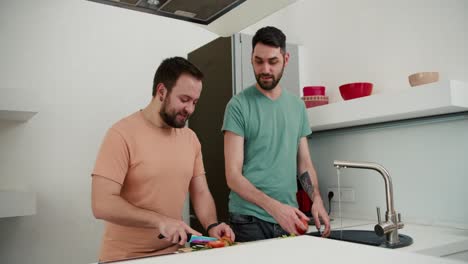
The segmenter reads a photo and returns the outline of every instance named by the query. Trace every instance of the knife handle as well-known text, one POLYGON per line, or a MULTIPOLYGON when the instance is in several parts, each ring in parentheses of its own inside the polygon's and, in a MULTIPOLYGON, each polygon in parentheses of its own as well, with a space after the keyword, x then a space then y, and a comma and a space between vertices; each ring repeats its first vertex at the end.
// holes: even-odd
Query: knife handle
MULTIPOLYGON (((187 235, 187 241, 190 241, 192 234, 190 233, 186 233, 187 235)), ((162 234, 159 234, 158 237, 159 239, 163 239, 166 237, 162 234)))

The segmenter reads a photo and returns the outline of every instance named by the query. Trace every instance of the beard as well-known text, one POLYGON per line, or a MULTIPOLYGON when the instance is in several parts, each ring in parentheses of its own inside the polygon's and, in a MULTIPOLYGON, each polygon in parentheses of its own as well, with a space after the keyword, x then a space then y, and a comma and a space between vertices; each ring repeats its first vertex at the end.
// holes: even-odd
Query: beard
POLYGON ((167 98, 163 103, 161 109, 159 113, 164 122, 168 125, 174 128, 182 128, 185 126, 187 119, 188 121, 189 116, 187 113, 185 114, 181 112, 178 112, 174 110, 171 111, 169 108, 170 103, 169 98, 168 96, 167 98), (186 117, 183 121, 178 120, 177 117, 179 115, 187 116, 186 117))
POLYGON ((281 79, 284 71, 284 63, 280 73, 279 72, 278 76, 274 76, 273 74, 256 74, 256 80, 259 86, 264 90, 268 90, 268 91, 273 89, 277 86, 281 79), (261 79, 263 77, 267 77, 271 78, 271 80, 266 82, 261 79))

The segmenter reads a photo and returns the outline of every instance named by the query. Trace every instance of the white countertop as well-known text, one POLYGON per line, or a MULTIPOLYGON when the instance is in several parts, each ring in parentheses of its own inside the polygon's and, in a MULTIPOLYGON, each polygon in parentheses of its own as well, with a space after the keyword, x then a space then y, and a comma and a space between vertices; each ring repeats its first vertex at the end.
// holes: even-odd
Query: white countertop
POLYGON ((463 263, 461 262, 411 253, 391 250, 388 249, 345 242, 308 236, 299 236, 290 238, 265 240, 257 242, 247 243, 230 247, 187 253, 145 258, 119 262, 121 264, 149 264, 154 263, 163 264, 190 263, 217 264, 221 263, 226 264, 251 263, 267 263, 271 264, 300 263, 373 263, 377 261, 382 264, 407 263, 412 263, 439 264, 444 263, 448 264, 463 263))
MULTIPOLYGON (((464 229, 427 225, 409 223, 405 223, 404 228, 399 230, 399 234, 409 235, 413 240, 413 244, 409 246, 395 249, 391 249, 396 251, 411 252, 426 255, 440 257, 447 256, 460 251, 468 251, 468 230, 464 229)), ((338 230, 341 228, 349 230, 373 230, 376 222, 371 220, 353 219, 343 219, 342 223, 339 218, 334 218, 334 221, 331 222, 332 230, 338 230)), ((316 230, 315 226, 309 226, 309 233, 316 230)))
MULTIPOLYGON (((463 243, 468 242, 468 230, 410 224, 407 224, 400 233, 411 236, 414 241, 413 245, 398 249, 389 249, 309 236, 304 236, 274 239, 240 244, 232 247, 154 257, 116 262, 122 264, 137 264, 166 263, 170 264, 183 263, 201 263, 206 264, 233 263, 252 263, 256 262, 273 264, 275 263, 282 264, 295 262, 308 263, 371 263, 375 262, 386 263, 466 263, 444 258, 436 257, 428 255, 437 255, 455 248, 453 245, 457 245, 460 251, 460 246, 464 247, 468 245, 463 243)), ((373 229, 374 223, 368 220, 343 219, 343 228, 365 230, 373 229)), ((341 225, 340 219, 335 219, 332 223, 332 229, 338 229, 341 225)), ((316 227, 310 226, 308 231, 314 231, 316 227)))

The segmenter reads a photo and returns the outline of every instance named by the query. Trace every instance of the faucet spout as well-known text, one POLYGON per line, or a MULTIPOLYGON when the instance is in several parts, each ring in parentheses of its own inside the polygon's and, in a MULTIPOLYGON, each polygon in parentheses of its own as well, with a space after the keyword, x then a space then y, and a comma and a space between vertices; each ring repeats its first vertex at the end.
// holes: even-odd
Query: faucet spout
POLYGON ((352 168, 369 169, 374 170, 380 173, 384 179, 385 187, 386 199, 387 211, 394 214, 395 212, 393 198, 393 191, 392 182, 389 174, 387 170, 382 166, 376 163, 362 162, 344 161, 334 160, 334 166, 338 168, 352 168))
POLYGON ((379 219, 378 223, 374 228, 376 233, 381 236, 386 235, 386 240, 388 244, 393 245, 399 243, 398 229, 403 228, 403 223, 401 222, 400 215, 397 220, 397 215, 394 208, 393 189, 391 178, 387 170, 382 166, 376 163, 362 162, 344 161, 334 160, 334 166, 338 168, 350 168, 367 169, 374 170, 380 173, 384 180, 385 184, 385 189, 387 210, 385 216, 385 221, 383 224, 380 220, 380 212, 379 208, 377 209, 378 219, 379 219))

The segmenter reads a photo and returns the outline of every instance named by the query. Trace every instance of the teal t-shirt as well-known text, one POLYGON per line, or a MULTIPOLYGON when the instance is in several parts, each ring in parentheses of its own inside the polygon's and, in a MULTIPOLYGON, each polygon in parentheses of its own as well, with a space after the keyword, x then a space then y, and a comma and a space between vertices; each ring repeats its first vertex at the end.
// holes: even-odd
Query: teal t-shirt
MULTIPOLYGON (((296 196, 297 188, 296 177, 297 171, 297 158, 298 146, 300 138, 309 135, 311 131, 308 121, 305 106, 300 98, 284 90, 276 100, 272 100, 261 93, 255 86, 251 86, 232 98, 228 104, 224 116, 223 131, 230 131, 244 138, 244 151, 243 174, 255 187, 269 196, 283 203, 298 208, 296 196)), ((229 198, 229 211, 235 213, 254 216, 269 222, 276 223, 274 219, 262 208, 243 199, 236 193, 231 191, 229 198)))

